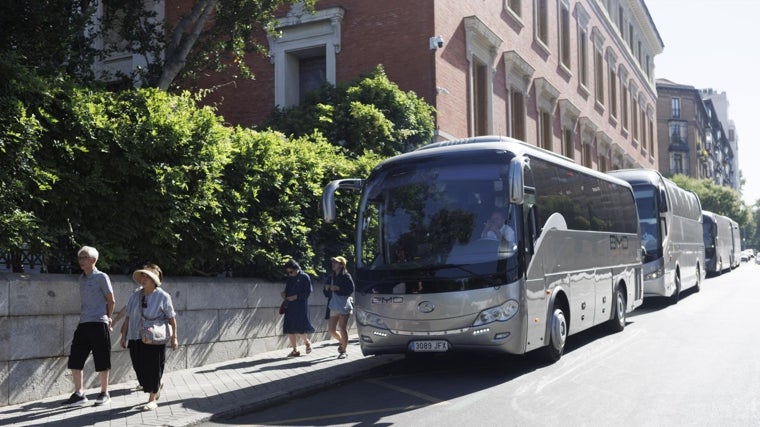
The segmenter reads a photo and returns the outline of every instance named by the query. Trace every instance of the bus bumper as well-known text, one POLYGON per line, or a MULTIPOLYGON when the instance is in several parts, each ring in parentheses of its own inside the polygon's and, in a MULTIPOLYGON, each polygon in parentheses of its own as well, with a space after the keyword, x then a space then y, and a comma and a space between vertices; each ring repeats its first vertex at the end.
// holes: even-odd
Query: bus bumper
POLYGON ((519 324, 511 320, 506 322, 497 322, 476 327, 471 326, 453 330, 424 332, 396 331, 381 329, 370 326, 357 325, 363 355, 386 354, 451 352, 486 352, 520 354, 525 353, 525 339, 521 328, 515 328, 512 324, 519 324))

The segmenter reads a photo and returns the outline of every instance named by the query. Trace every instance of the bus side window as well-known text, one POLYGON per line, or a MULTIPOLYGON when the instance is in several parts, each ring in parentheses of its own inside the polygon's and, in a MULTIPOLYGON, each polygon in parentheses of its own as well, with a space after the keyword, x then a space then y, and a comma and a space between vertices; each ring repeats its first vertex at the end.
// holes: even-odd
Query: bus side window
POLYGON ((667 223, 667 219, 665 218, 660 218, 660 229, 661 237, 664 239, 667 235, 668 234, 667 231, 668 230, 667 223))
POLYGON ((669 210, 667 198, 665 189, 664 188, 660 188, 659 195, 659 211, 662 212, 666 212, 669 210))
POLYGON ((526 240, 526 246, 527 250, 531 255, 534 254, 535 246, 535 242, 537 239, 539 234, 538 230, 536 209, 535 204, 529 208, 527 221, 528 223, 528 236, 526 240))

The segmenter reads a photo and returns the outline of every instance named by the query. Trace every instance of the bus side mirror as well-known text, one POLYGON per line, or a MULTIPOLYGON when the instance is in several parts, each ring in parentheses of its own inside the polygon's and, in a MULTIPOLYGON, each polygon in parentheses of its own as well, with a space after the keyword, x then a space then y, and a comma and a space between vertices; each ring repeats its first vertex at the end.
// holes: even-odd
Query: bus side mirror
POLYGON ((339 180, 335 180, 327 184, 323 189, 322 202, 322 212, 324 221, 328 223, 332 223, 336 220, 335 193, 338 189, 346 189, 354 191, 360 191, 363 186, 363 180, 359 179, 343 179, 339 180))
POLYGON ((518 205, 522 205, 524 201, 524 164, 522 158, 516 157, 510 161, 509 176, 509 201, 514 204, 518 205))

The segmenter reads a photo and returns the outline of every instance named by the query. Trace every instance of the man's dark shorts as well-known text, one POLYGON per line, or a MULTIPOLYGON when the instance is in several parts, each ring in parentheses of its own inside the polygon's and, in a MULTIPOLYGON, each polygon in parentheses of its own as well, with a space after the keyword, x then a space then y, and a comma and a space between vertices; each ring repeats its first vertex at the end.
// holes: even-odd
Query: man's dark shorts
POLYGON ((88 355, 92 352, 95 365, 95 370, 99 372, 110 370, 111 366, 110 357, 111 342, 110 337, 110 332, 107 324, 102 322, 90 322, 86 323, 80 323, 75 331, 71 347, 70 355, 68 361, 68 369, 82 370, 88 355))

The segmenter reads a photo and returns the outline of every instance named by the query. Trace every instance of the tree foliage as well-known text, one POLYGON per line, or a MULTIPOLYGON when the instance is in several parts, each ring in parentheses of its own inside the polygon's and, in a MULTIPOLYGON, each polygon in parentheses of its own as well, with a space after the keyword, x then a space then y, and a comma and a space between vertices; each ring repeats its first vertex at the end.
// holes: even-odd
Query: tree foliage
POLYGON ((434 109, 412 92, 404 92, 394 83, 389 80, 382 67, 378 66, 375 70, 352 81, 341 83, 334 87, 328 84, 309 94, 304 102, 299 105, 287 108, 276 108, 264 126, 269 126, 289 135, 307 135, 317 130, 334 144, 345 148, 352 153, 375 152, 384 156, 391 156, 417 148, 432 139, 434 130, 434 109))
POLYGON ((251 54, 267 55, 268 50, 261 40, 263 35, 277 36, 275 14, 285 5, 297 5, 311 11, 316 0, 197 0, 186 3, 187 8, 179 10, 177 22, 166 22, 159 19, 155 9, 165 3, 158 0, 139 2, 131 0, 108 0, 107 11, 102 20, 100 30, 103 34, 114 34, 103 47, 103 53, 118 52, 128 52, 145 58, 148 64, 144 69, 133 70, 130 80, 140 82, 142 86, 149 86, 169 90, 176 81, 184 81, 189 87, 203 72, 233 70, 233 77, 253 78, 255 73, 248 65, 246 57, 251 54))
POLYGON ((53 113, 55 99, 60 90, 50 86, 51 82, 39 77, 19 63, 13 54, 0 55, 0 74, 7 77, 0 80, 0 126, 0 210, 0 248, 20 248, 26 246, 38 248, 45 244, 38 237, 40 222, 35 208, 42 204, 43 200, 35 199, 34 194, 47 193, 56 178, 39 165, 37 155, 41 148, 40 136, 53 113))
POLYGON ((124 79, 126 88, 136 84, 143 87, 156 87, 167 91, 178 79, 190 83, 206 71, 235 70, 234 77, 253 78, 254 72, 247 66, 246 56, 252 54, 266 55, 267 50, 261 41, 264 34, 277 35, 275 14, 287 5, 294 5, 307 11, 313 10, 314 0, 197 0, 179 3, 184 8, 178 11, 177 22, 166 22, 162 17, 175 15, 176 9, 169 9, 171 13, 163 13, 162 8, 168 7, 163 0, 8 0, 0 17, 0 55, 13 53, 23 58, 23 63, 36 68, 38 73, 45 75, 65 74, 83 85, 92 85, 95 77, 102 80, 124 79), (132 54, 145 61, 145 66, 134 69, 128 74, 107 75, 104 70, 96 77, 93 66, 97 60, 107 59, 112 54, 132 54), (101 14, 97 5, 102 2, 101 14))
POLYGON ((89 30, 98 2, 94 0, 5 0, 0 19, 0 57, 14 57, 17 62, 33 69, 36 74, 42 76, 51 76, 66 75, 82 84, 91 81, 93 77, 92 66, 97 54, 94 43, 98 34, 89 30))

